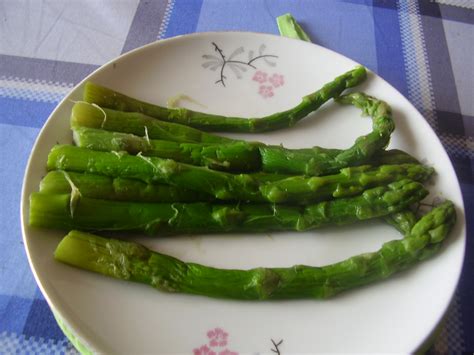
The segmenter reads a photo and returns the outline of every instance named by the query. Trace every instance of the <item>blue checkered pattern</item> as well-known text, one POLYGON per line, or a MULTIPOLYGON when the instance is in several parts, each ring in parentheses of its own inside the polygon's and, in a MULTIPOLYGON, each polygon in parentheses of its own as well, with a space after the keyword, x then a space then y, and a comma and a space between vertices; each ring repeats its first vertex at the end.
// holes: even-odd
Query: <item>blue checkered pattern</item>
POLYGON ((288 12, 292 13, 315 42, 358 61, 383 77, 407 97, 424 116, 436 132, 451 158, 460 181, 465 203, 468 235, 466 260, 460 284, 449 312, 428 353, 472 352, 474 348, 474 283, 474 242, 469 238, 474 232, 474 190, 473 181, 474 133, 474 0, 347 0, 343 1, 329 0, 253 0, 173 0, 151 1, 142 0, 104 1, 51 1, 39 2, 0 0, 0 151, 16 152, 0 156, 0 353, 37 353, 68 354, 76 352, 59 328, 46 302, 37 288, 28 265, 21 238, 19 214, 21 183, 29 153, 42 125, 56 105, 74 85, 100 65, 122 53, 156 40, 193 32, 228 30, 244 30, 278 34, 275 17, 288 12))

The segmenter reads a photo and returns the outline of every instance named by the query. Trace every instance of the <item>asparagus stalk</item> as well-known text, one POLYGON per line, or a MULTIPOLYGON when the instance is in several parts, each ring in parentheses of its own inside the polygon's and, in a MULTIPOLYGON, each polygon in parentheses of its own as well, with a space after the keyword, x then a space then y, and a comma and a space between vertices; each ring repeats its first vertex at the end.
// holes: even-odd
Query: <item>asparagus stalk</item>
POLYGON ((406 178, 413 180, 422 182, 427 180, 434 172, 433 168, 415 164, 402 164, 400 165, 383 165, 378 167, 364 166, 343 168, 338 174, 317 177, 295 176, 261 185, 260 190, 265 199, 270 202, 279 203, 293 203, 306 204, 311 202, 320 201, 332 198, 337 198, 353 196, 361 193, 368 188, 383 185, 388 183, 406 178))
MULTIPOLYGON (((132 154, 140 153, 146 156, 154 156, 200 166, 206 166, 212 169, 236 172, 259 171, 262 167, 262 161, 259 147, 265 146, 263 143, 240 141, 223 144, 187 143, 150 139, 146 137, 141 137, 127 133, 113 132, 94 128, 78 127, 73 129, 73 136, 75 144, 80 147, 102 151, 125 151, 132 154)), ((308 149, 302 149, 286 150, 293 152, 294 161, 298 162, 319 159, 332 160, 343 151, 335 149, 328 149, 315 147, 308 149)), ((385 164, 415 162, 417 161, 407 154, 400 151, 389 151, 381 150, 367 163, 374 164, 385 164)), ((266 146, 267 150, 274 149, 280 152, 281 146, 266 146)), ((304 174, 306 170, 290 169, 295 173, 304 174)), ((290 160, 286 165, 293 164, 290 160)), ((332 171, 322 171, 327 174, 332 171)))
POLYGON ((55 259, 73 266, 119 279, 143 283, 165 292, 178 292, 221 298, 252 300, 307 298, 324 299, 353 288, 388 278, 393 274, 404 270, 434 254, 447 236, 455 222, 455 211, 452 203, 448 201, 435 208, 419 220, 404 239, 387 242, 376 252, 361 254, 337 263, 320 267, 298 265, 288 268, 258 268, 246 270, 220 269, 193 263, 186 263, 173 257, 152 251, 137 243, 105 238, 73 230, 60 242, 54 254, 55 259))
POLYGON ((373 155, 382 150, 388 145, 391 134, 395 128, 391 113, 391 109, 389 105, 382 101, 368 95, 361 93, 352 93, 340 97, 337 101, 344 104, 352 104, 362 109, 364 113, 372 116, 372 132, 366 135, 359 137, 351 147, 341 151, 337 150, 327 151, 317 147, 306 149, 292 150, 282 147, 270 146, 259 146, 262 160, 263 171, 293 174, 321 175, 336 171, 344 167, 363 164, 367 162, 373 155))
POLYGON ((168 159, 199 166, 206 166, 212 169, 219 170, 240 172, 247 171, 256 171, 261 169, 261 161, 260 154, 258 150, 258 143, 239 141, 223 144, 188 143, 160 140, 155 140, 126 133, 115 132, 111 132, 99 129, 80 127, 73 129, 73 135, 74 141, 77 146, 94 150, 105 151, 125 151, 132 154, 136 154, 140 153, 146 156, 153 156, 168 159))
POLYGON ((141 113, 116 111, 108 108, 102 108, 83 102, 76 102, 72 108, 71 121, 72 128, 83 127, 87 127, 134 134, 138 136, 146 137, 150 139, 157 139, 180 142, 211 143, 227 143, 234 142, 236 140, 207 133, 184 125, 157 120, 141 113))
MULTIPOLYGON (((340 173, 321 177, 286 176, 257 174, 250 175, 259 185, 260 196, 256 193, 250 200, 254 202, 264 201, 276 203, 306 204, 335 198, 348 197, 362 193, 366 189, 406 178, 416 181, 422 182, 428 179, 434 171, 432 168, 413 164, 403 164, 401 165, 384 165, 377 167, 364 166, 342 169, 340 173)), ((40 192, 52 194, 71 193, 71 182, 75 186, 82 196, 91 198, 130 201, 155 202, 186 202, 209 201, 213 199, 212 195, 206 193, 168 185, 158 184, 148 184, 138 180, 122 178, 116 178, 92 174, 85 174, 55 170, 48 173, 40 183, 40 192)))
POLYGON ((94 230, 121 230, 139 231, 151 234, 162 234, 220 232, 259 232, 288 230, 303 231, 330 225, 341 225, 384 216, 404 209, 425 197, 427 192, 420 183, 407 180, 401 180, 388 185, 369 189, 359 196, 322 202, 306 206, 295 206, 260 204, 244 204, 239 201, 235 204, 189 203, 154 203, 122 202, 81 197, 77 201, 72 212, 70 194, 54 195, 39 193, 33 193, 30 198, 30 211, 29 224, 34 227, 94 230))
POLYGON ((169 184, 180 188, 184 188, 209 194, 218 199, 227 200, 231 199, 242 200, 263 201, 258 189, 260 180, 267 181, 268 179, 259 175, 242 174, 236 175, 228 173, 176 162, 174 160, 114 153, 94 151, 85 148, 81 148, 68 145, 59 145, 52 148, 48 158, 47 166, 50 171, 55 169, 124 178, 141 180, 146 183, 160 183, 169 184))
POLYGON ((243 132, 254 133, 275 130, 292 126, 332 98, 338 97, 346 89, 358 85, 366 79, 366 69, 361 66, 345 73, 331 81, 315 92, 303 97, 302 102, 291 109, 264 117, 258 118, 229 117, 198 112, 183 108, 165 108, 138 100, 90 82, 86 83, 84 90, 84 101, 104 107, 127 112, 139 112, 161 120, 178 123, 209 131, 243 132))
POLYGON ((48 158, 48 169, 52 170, 56 169, 83 173, 104 175, 111 178, 118 177, 128 179, 136 179, 149 184, 162 183, 207 194, 219 200, 236 200, 256 202, 276 202, 280 203, 289 202, 304 203, 336 197, 352 196, 361 192, 367 188, 406 178, 422 181, 426 180, 433 172, 432 168, 416 164, 388 165, 372 168, 366 166, 355 168, 343 169, 339 174, 321 177, 291 177, 284 179, 280 176, 275 177, 271 174, 232 174, 154 157, 149 157, 114 154, 109 152, 102 152, 66 145, 53 147, 48 158))
POLYGON ((122 201, 165 202, 184 202, 209 201, 212 199, 210 195, 202 192, 161 184, 147 184, 141 181, 137 180, 121 178, 116 178, 93 174, 85 174, 55 170, 50 172, 41 180, 40 187, 40 192, 44 194, 68 194, 72 192, 72 188, 71 184, 76 187, 82 196, 99 199, 108 199, 122 201))

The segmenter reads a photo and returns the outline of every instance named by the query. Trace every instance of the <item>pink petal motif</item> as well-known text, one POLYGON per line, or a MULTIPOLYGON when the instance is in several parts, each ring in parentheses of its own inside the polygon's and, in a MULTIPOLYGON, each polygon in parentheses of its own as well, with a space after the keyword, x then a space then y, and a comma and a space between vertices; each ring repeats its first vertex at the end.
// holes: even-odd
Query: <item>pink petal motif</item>
POLYGON ((275 73, 269 78, 269 82, 276 88, 284 85, 284 79, 283 75, 275 73))
POLYGON ((228 349, 226 349, 224 350, 219 352, 218 355, 239 355, 238 352, 235 352, 228 349))
POLYGON ((212 347, 221 347, 227 345, 227 339, 228 335, 225 331, 220 328, 216 328, 213 330, 208 331, 207 335, 210 340, 209 345, 212 347))
POLYGON ((259 83, 263 83, 267 81, 267 73, 261 71, 257 71, 254 75, 252 79, 253 80, 258 82, 259 83))
POLYGON ((259 93, 262 97, 267 98, 274 96, 274 94, 272 86, 262 85, 259 88, 259 93))
POLYGON ((193 349, 193 354, 196 355, 216 355, 216 353, 210 349, 207 345, 203 345, 199 348, 197 348, 193 349))

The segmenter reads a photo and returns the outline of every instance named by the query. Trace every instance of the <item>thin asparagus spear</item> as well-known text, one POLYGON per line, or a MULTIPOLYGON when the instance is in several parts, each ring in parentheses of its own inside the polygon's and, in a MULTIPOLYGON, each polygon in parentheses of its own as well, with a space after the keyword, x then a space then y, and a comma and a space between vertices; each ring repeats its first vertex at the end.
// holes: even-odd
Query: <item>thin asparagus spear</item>
POLYGON ((282 147, 270 146, 272 147, 260 146, 259 149, 261 154, 263 171, 293 174, 303 174, 316 176, 333 172, 345 167, 363 164, 367 163, 373 155, 382 150, 388 145, 391 134, 395 128, 391 113, 390 106, 384 102, 375 98, 362 93, 352 93, 340 97, 337 101, 344 104, 350 103, 363 110, 364 113, 372 116, 372 132, 366 135, 359 137, 351 147, 345 150, 339 151, 327 151, 317 147, 306 149, 292 150, 282 147))
POLYGON ((50 172, 40 181, 40 192, 44 194, 66 194, 71 193, 71 182, 78 190, 83 197, 124 201, 161 202, 182 202, 211 201, 213 197, 208 194, 197 191, 161 184, 148 184, 138 180, 120 178, 116 178, 93 174, 85 174, 55 170, 50 172), (70 181, 67 180, 66 174, 68 176, 70 181))
POLYGON ((111 131, 130 133, 151 139, 157 139, 180 142, 211 143, 228 143, 237 141, 232 139, 215 135, 201 131, 185 125, 157 120, 140 113, 132 112, 122 112, 106 108, 102 108, 83 102, 76 102, 72 108, 71 119, 71 128, 83 127, 96 128, 111 131))
POLYGON ((262 204, 246 204, 239 202, 231 205, 204 203, 151 203, 123 202, 93 199, 82 197, 78 200, 72 212, 69 194, 56 195, 33 193, 30 198, 30 211, 29 224, 34 227, 69 229, 100 230, 140 231, 150 234, 157 234, 235 232, 259 232, 288 230, 303 231, 330 225, 341 225, 382 216, 402 210, 426 197, 427 192, 420 183, 407 180, 403 180, 367 190, 361 195, 354 197, 322 202, 306 206, 293 206, 262 204))
POLYGON ((309 201, 320 200, 336 197, 352 196, 361 192, 367 188, 406 178, 423 181, 427 179, 433 172, 433 168, 410 164, 383 166, 371 169, 369 167, 349 168, 335 175, 316 178, 302 177, 290 177, 282 180, 280 175, 272 183, 272 174, 232 174, 154 157, 123 155, 106 152, 102 152, 66 145, 53 147, 48 157, 48 170, 56 169, 77 172, 140 180, 146 183, 160 183, 169 184, 177 187, 206 193, 219 200, 236 200, 256 202, 276 202, 281 203, 288 202, 305 203, 309 201))
POLYGON ((256 118, 229 117, 198 112, 183 108, 165 108, 138 100, 90 82, 86 83, 84 90, 84 101, 93 103, 103 107, 129 112, 139 112, 161 120, 178 123, 209 131, 244 132, 252 133, 263 132, 291 127, 330 99, 337 97, 346 89, 358 85, 366 79, 366 69, 361 66, 345 73, 326 84, 322 88, 315 92, 303 97, 302 102, 293 108, 264 117, 256 118))
POLYGON ((435 208, 419 220, 404 239, 387 242, 376 252, 361 254, 331 265, 317 267, 298 265, 288 268, 258 268, 246 270, 220 269, 193 263, 186 263, 173 257, 152 251, 137 243, 105 238, 73 230, 61 241, 55 251, 55 259, 73 266, 119 279, 143 283, 165 292, 176 292, 203 295, 209 297, 256 300, 307 298, 324 299, 353 288, 388 278, 393 274, 406 269, 434 254, 445 239, 454 225, 456 216, 453 204, 448 201, 435 208))

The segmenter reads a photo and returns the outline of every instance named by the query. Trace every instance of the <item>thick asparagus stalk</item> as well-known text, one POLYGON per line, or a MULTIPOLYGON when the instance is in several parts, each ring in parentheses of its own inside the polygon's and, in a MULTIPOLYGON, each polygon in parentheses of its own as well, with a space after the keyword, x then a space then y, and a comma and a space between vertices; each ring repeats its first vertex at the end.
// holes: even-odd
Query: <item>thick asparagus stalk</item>
POLYGON ((66 194, 71 193, 72 188, 71 183, 75 186, 82 196, 99 199, 107 199, 123 201, 164 202, 184 202, 209 201, 213 198, 208 194, 197 191, 161 184, 148 184, 138 180, 120 178, 116 178, 93 174, 85 174, 55 170, 50 172, 41 180, 40 187, 40 192, 44 194, 66 194))
POLYGON ((110 131, 114 131, 134 134, 138 136, 146 137, 150 139, 157 139, 180 142, 211 143, 228 143, 237 141, 232 139, 215 135, 198 130, 191 127, 179 124, 157 120, 140 113, 132 112, 122 112, 106 108, 102 108, 83 102, 76 102, 72 108, 71 121, 72 128, 81 127, 98 128, 110 131))
MULTIPOLYGON (((237 172, 256 171, 262 169, 262 161, 259 147, 265 146, 263 143, 240 141, 223 144, 187 143, 150 139, 146 137, 140 137, 132 134, 107 131, 100 129, 81 127, 73 128, 74 141, 77 146, 94 150, 105 151, 125 151, 132 154, 140 153, 146 156, 154 156, 200 166, 206 166, 212 169, 237 172)), ((301 167, 300 161, 310 161, 316 159, 324 159, 328 160, 335 159, 342 150, 315 147, 308 149, 300 149, 286 150, 293 153, 294 160, 285 163, 290 166, 296 161, 296 167, 301 167)), ((417 161, 407 154, 400 151, 388 151, 382 150, 374 155, 366 164, 397 164, 411 162, 417 161)), ((294 173, 305 174, 307 168, 300 170, 296 169, 289 169, 294 173)), ((267 151, 273 149, 280 151, 282 146, 266 146, 267 151)), ((323 171, 323 173, 329 173, 333 171, 323 171)))
POLYGON ((399 165, 383 165, 378 167, 364 166, 344 168, 337 174, 317 177, 295 176, 261 185, 260 190, 265 199, 270 202, 279 203, 295 203, 302 204, 334 198, 353 196, 361 193, 368 188, 383 185, 388 183, 406 178, 413 180, 422 182, 427 180, 434 172, 433 168, 415 164, 403 164, 399 165))
POLYGON ((275 130, 292 126, 332 98, 338 97, 346 89, 358 85, 366 79, 366 69, 361 66, 345 73, 326 84, 322 88, 315 92, 303 97, 302 102, 293 108, 264 117, 256 118, 229 117, 198 112, 183 108, 165 108, 138 100, 90 82, 86 83, 84 91, 84 101, 91 103, 104 107, 129 112, 138 112, 166 121, 178 123, 209 131, 246 132, 254 133, 275 130))
POLYGON ((242 200, 263 201, 258 189, 260 180, 268 181, 259 175, 242 174, 236 175, 228 173, 176 162, 172 160, 153 157, 136 156, 125 154, 121 155, 108 152, 93 151, 88 149, 67 145, 54 146, 49 155, 47 165, 49 170, 59 169, 69 171, 103 175, 111 177, 117 177, 140 180, 146 183, 162 183, 209 194, 218 199, 227 200, 231 199, 242 200))
POLYGON ((152 251, 137 243, 105 238, 77 231, 71 231, 59 244, 54 255, 57 260, 81 268, 115 278, 147 284, 162 291, 194 294, 212 297, 251 300, 306 298, 328 298, 343 291, 384 279, 395 273, 399 272, 434 254, 447 236, 455 222, 455 211, 451 202, 445 202, 421 218, 404 239, 387 242, 376 252, 361 254, 331 265, 317 267, 298 265, 288 268, 258 268, 246 270, 226 269, 219 269, 193 263, 186 263, 175 258, 152 251))
POLYGON ((251 171, 258 171, 261 167, 261 161, 260 154, 258 150, 258 143, 239 141, 223 144, 186 143, 151 139, 130 134, 83 127, 73 129, 74 142, 77 146, 100 151, 125 151, 132 154, 136 154, 141 153, 146 156, 153 156, 168 159, 199 166, 206 166, 212 169, 238 172, 251 171))
MULTIPOLYGON (((407 178, 416 181, 422 182, 428 179, 434 171, 432 168, 413 164, 403 164, 401 165, 384 165, 377 167, 364 166, 342 169, 340 173, 321 177, 285 176, 257 174, 249 175, 259 185, 258 189, 261 195, 250 196, 253 202, 266 201, 276 203, 307 204, 329 199, 353 196, 361 193, 368 188, 387 184, 391 182, 407 178), (271 177, 276 178, 272 182, 271 177)), ((209 201, 213 199, 212 195, 206 193, 168 185, 158 184, 148 184, 138 180, 122 178, 116 178, 92 174, 85 174, 61 171, 51 171, 42 180, 40 186, 40 192, 54 194, 70 193, 72 183, 84 197, 104 199, 150 202, 186 202, 209 201)))
POLYGON ((281 147, 272 146, 272 147, 263 146, 259 147, 262 160, 263 171, 293 174, 320 175, 336 171, 344 167, 358 165, 366 163, 373 155, 382 150, 388 145, 391 134, 395 128, 389 105, 382 101, 362 93, 352 93, 340 97, 337 101, 345 104, 350 103, 362 109, 364 113, 372 116, 372 132, 366 135, 359 137, 351 147, 343 151, 336 150, 330 151, 322 150, 318 147, 306 149, 292 150, 281 147))
POLYGON ((422 181, 426 180, 433 172, 432 168, 411 164, 388 166, 383 166, 371 169, 367 167, 349 168, 335 175, 316 178, 302 177, 291 177, 284 179, 278 176, 271 182, 273 174, 232 174, 158 158, 115 154, 107 152, 102 152, 66 145, 53 147, 48 158, 48 169, 52 170, 56 169, 77 172, 140 180, 146 183, 163 183, 208 194, 216 199, 225 200, 238 200, 256 202, 276 202, 281 203, 288 202, 305 203, 316 200, 322 200, 334 197, 352 196, 361 192, 367 188, 406 178, 422 181))
POLYGON ((123 202, 93 199, 82 197, 76 201, 73 214, 71 208, 71 194, 56 195, 33 193, 30 198, 30 225, 35 227, 94 230, 124 230, 141 231, 150 234, 199 233, 210 232, 258 232, 287 230, 304 231, 328 225, 341 225, 383 216, 402 210, 425 197, 427 192, 420 183, 407 180, 402 180, 383 186, 367 190, 361 195, 354 197, 322 202, 306 206, 295 206, 260 204, 245 204, 240 202, 230 205, 204 203, 149 203, 123 202))

